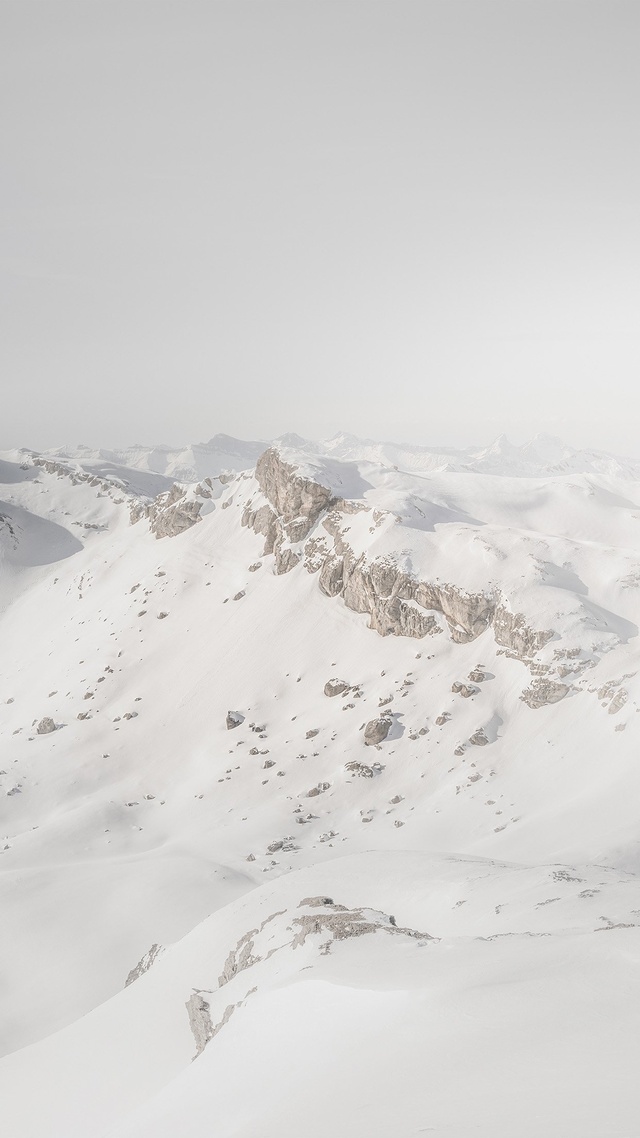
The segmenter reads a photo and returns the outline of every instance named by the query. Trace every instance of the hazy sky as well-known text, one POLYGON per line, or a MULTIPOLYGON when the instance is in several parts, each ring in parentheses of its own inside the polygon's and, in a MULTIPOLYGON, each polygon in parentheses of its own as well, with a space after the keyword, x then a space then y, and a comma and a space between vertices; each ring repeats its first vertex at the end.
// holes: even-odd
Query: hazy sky
POLYGON ((2 383, 0 447, 203 441, 218 431, 264 439, 289 430, 316 438, 344 430, 379 438, 454 445, 488 441, 503 430, 517 443, 538 430, 561 435, 569 441, 639 454, 640 346, 640 4, 637 0, 387 0, 263 0, 140 2, 134 0, 0 0, 2 383))

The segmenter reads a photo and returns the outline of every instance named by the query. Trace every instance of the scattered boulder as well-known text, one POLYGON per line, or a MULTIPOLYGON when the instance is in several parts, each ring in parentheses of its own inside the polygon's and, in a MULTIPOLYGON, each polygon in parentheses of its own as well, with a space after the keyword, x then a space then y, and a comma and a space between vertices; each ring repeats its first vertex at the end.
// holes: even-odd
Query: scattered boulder
POLYGON ((54 721, 51 717, 43 717, 38 724, 36 730, 39 735, 51 733, 56 730, 56 725, 54 721))
POLYGON ((329 789, 331 784, 327 782, 321 782, 307 792, 307 797, 314 797, 319 795, 329 789))
POLYGON ((324 696, 331 697, 341 695, 349 691, 351 686, 346 682, 342 680, 334 678, 329 680, 324 686, 324 696))
POLYGON ((455 694, 460 694, 463 698, 468 698, 478 693, 478 689, 472 686, 469 686, 456 680, 452 685, 451 691, 455 694))
POLYGON ((469 680, 475 683, 480 683, 486 680, 486 673, 479 668, 474 668, 469 674, 469 680))
POLYGON ((379 717, 368 722, 365 727, 364 732, 364 739, 365 745, 370 746, 377 745, 387 738, 392 722, 391 717, 379 717))
POLYGON ((571 689, 568 685, 563 684, 547 679, 539 679, 521 694, 520 699, 533 709, 537 709, 558 702, 564 698, 571 689))
POLYGON ((479 728, 470 736, 469 741, 472 745, 479 746, 484 746, 488 744, 489 740, 486 735, 483 728, 479 728))

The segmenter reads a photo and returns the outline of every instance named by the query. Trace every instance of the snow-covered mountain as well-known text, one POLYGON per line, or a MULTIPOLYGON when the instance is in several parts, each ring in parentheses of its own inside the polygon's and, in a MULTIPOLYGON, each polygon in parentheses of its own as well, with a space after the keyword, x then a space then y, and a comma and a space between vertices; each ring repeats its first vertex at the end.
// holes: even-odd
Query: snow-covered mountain
POLYGON ((640 469, 632 461, 570 448, 551 438, 458 451, 372 442, 342 435, 318 445, 289 434, 269 445, 216 436, 203 446, 6 453, 0 463, 0 892, 3 921, 0 1002, 0 1102, 10 1138, 146 1138, 317 1135, 540 1135, 627 1138, 636 1131, 633 1086, 640 1014, 630 998, 640 951, 639 725, 640 469))
POLYGON ((51 456, 75 460, 97 473, 117 473, 117 467, 153 473, 178 481, 196 481, 230 471, 237 472, 253 468, 259 456, 269 446, 288 448, 314 456, 335 458, 349 462, 363 461, 397 468, 402 471, 427 473, 451 471, 485 473, 516 477, 545 477, 558 474, 591 473, 633 480, 640 480, 640 462, 598 451, 576 449, 551 436, 540 434, 522 446, 513 445, 503 434, 489 446, 460 449, 405 445, 358 438, 351 434, 340 433, 330 439, 318 442, 309 441, 294 433, 288 433, 274 440, 249 442, 219 433, 207 442, 181 448, 162 445, 154 447, 135 446, 120 450, 93 449, 82 445, 62 446, 50 452, 51 456))

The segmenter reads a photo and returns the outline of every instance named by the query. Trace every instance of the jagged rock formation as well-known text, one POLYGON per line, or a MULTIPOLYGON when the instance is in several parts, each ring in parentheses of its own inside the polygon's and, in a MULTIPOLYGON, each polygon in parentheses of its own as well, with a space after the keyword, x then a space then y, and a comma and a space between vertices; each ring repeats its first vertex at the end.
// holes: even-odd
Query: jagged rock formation
POLYGON ((150 503, 136 502, 131 509, 131 521, 134 525, 142 516, 148 519, 151 531, 158 539, 175 536, 190 528, 199 521, 204 498, 211 497, 211 480, 205 480, 209 485, 203 489, 202 484, 196 488, 195 494, 200 490, 200 499, 189 496, 187 490, 177 484, 173 485, 170 490, 158 496, 150 503))
MULTIPOLYGON (((470 593, 454 584, 420 580, 400 567, 393 557, 368 558, 365 553, 357 554, 345 539, 345 516, 367 510, 365 504, 335 498, 328 488, 303 475, 283 459, 275 448, 270 448, 258 460, 256 476, 261 492, 268 501, 257 506, 251 500, 246 504, 241 522, 265 538, 264 555, 274 553, 276 574, 287 573, 304 559, 309 572, 319 572, 319 588, 328 597, 341 596, 347 608, 369 615, 371 628, 380 634, 421 638, 443 632, 434 613, 442 615, 452 639, 459 644, 475 640, 491 625, 497 643, 524 661, 536 654, 553 636, 552 630, 536 630, 527 623, 524 614, 511 611, 505 599, 493 591, 486 593, 470 593), (333 547, 317 531, 302 549, 291 547, 302 542, 319 522, 332 539, 333 547)), ((374 521, 378 525, 385 515, 376 509, 374 521)))
POLYGON ((259 487, 269 502, 253 510, 251 503, 247 504, 242 516, 242 523, 265 537, 264 555, 273 553, 275 557, 275 572, 281 574, 290 571, 301 560, 302 552, 292 549, 290 543, 297 543, 306 538, 320 516, 334 501, 330 490, 311 479, 305 478, 292 466, 284 461, 276 449, 270 447, 258 460, 255 472, 259 487))
POLYGON ((292 466, 283 461, 276 449, 270 448, 259 458, 256 467, 256 478, 263 493, 274 508, 278 522, 289 540, 293 542, 299 541, 307 537, 319 517, 334 501, 331 491, 313 480, 305 478, 292 466))

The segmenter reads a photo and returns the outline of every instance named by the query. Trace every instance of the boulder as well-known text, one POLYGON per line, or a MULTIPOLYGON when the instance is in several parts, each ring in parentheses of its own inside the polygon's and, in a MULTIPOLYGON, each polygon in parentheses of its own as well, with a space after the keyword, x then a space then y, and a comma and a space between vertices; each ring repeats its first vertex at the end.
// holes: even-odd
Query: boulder
POLYGON ((51 717, 43 717, 37 725, 37 734, 46 734, 54 732, 56 729, 56 725, 54 721, 51 717))
POLYGON ((324 687, 324 694, 328 697, 332 697, 344 694, 350 690, 350 685, 346 682, 342 680, 334 678, 327 681, 324 687))
POLYGON ((365 727, 364 732, 364 737, 365 745, 370 746, 379 744, 387 738, 392 722, 391 718, 387 717, 379 717, 368 722, 365 727))
POLYGON ((236 728, 244 721, 244 716, 239 712, 231 710, 227 712, 226 721, 226 726, 228 730, 236 728))

